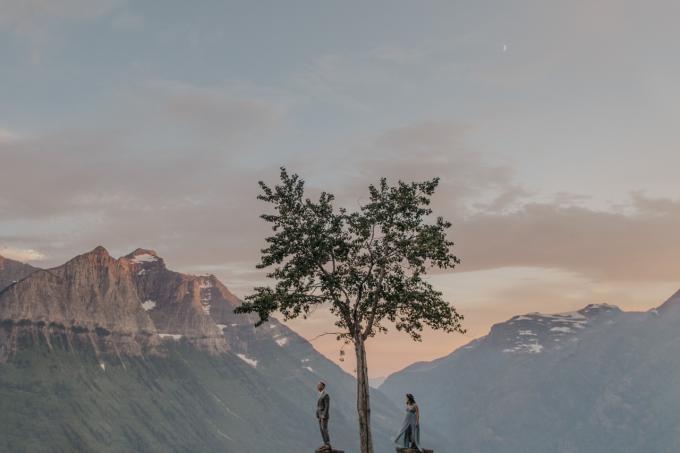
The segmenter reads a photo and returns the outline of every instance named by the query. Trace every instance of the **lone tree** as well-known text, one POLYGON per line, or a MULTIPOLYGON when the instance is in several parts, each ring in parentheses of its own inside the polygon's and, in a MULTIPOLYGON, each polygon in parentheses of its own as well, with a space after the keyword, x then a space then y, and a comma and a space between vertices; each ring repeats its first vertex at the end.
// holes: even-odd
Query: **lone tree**
POLYGON ((413 340, 420 341, 424 325, 448 332, 464 332, 461 323, 463 317, 423 278, 429 267, 452 268, 461 261, 450 252, 454 242, 447 240, 446 230, 452 225, 441 217, 430 219, 430 200, 439 182, 438 178, 423 182, 399 183, 391 187, 383 177, 378 186, 369 185, 369 200, 354 213, 342 208, 335 210, 333 194, 322 192, 317 202, 305 197, 303 180, 296 174, 290 175, 282 166, 280 175, 281 183, 272 188, 260 181, 261 193, 257 198, 271 204, 276 213, 260 215, 262 219, 272 224, 273 235, 266 238, 267 247, 261 250, 261 262, 256 268, 274 268, 266 275, 276 281, 274 287, 257 287, 235 311, 239 313, 258 313, 260 326, 273 312, 280 312, 286 320, 302 316, 306 318, 315 307, 326 304, 336 319, 338 339, 353 343, 356 355, 357 395, 361 453, 373 453, 370 423, 369 383, 365 341, 379 333, 387 332, 388 324, 409 334, 413 340))

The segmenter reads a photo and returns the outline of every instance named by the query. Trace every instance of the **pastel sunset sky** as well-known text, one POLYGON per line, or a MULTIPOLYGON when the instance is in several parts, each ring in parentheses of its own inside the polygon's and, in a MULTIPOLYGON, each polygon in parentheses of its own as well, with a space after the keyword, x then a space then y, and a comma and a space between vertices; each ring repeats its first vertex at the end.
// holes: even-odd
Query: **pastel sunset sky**
MULTIPOLYGON (((280 165, 303 176, 312 194, 324 189, 337 194, 338 204, 354 208, 366 198, 366 187, 384 175, 392 181, 442 178, 433 208, 452 222, 451 236, 463 263, 452 272, 432 274, 431 280, 465 316, 466 336, 427 333, 421 344, 395 333, 373 339, 368 351, 371 375, 383 376, 418 360, 432 360, 487 332, 492 324, 522 313, 572 311, 590 303, 608 302, 629 310, 648 310, 680 288, 680 63, 679 2, 661 0, 471 1, 264 1, 0 0, 0 255, 50 267, 101 244, 118 257, 140 246, 157 250, 174 270, 215 274, 240 297, 264 282, 264 273, 254 269, 268 228, 258 217, 265 207, 256 200, 259 179, 275 184, 280 165)), ((322 308, 309 320, 290 325, 309 339, 333 328, 322 308)), ((321 337, 313 345, 336 361, 340 347, 332 337, 321 337)), ((350 359, 341 365, 351 372, 350 359)))

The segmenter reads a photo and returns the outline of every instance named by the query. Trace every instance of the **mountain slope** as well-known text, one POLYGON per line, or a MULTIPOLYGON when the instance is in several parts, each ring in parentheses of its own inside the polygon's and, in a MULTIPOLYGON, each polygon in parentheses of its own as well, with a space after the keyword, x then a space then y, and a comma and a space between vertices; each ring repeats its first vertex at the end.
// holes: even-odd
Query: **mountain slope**
MULTIPOLYGON (((532 314, 514 317, 507 322, 495 325, 487 336, 474 341, 447 356, 432 362, 415 364, 389 377, 379 389, 395 399, 407 391, 413 393, 420 403, 424 428, 430 427, 448 433, 457 450, 483 453, 517 451, 529 453, 550 452, 671 452, 680 449, 680 380, 680 296, 660 309, 645 313, 625 313, 610 305, 591 305, 577 312, 557 315, 532 314)), ((452 447, 444 443, 435 443, 439 451, 450 451, 452 447)))
MULTIPOLYGON (((309 389, 314 388, 319 379, 327 382, 332 401, 331 438, 338 439, 337 445, 352 451, 358 450, 358 432, 356 420, 356 382, 354 378, 314 349, 309 342, 284 325, 274 319, 257 329, 252 327, 252 322, 237 324, 225 331, 233 352, 247 363, 253 364, 272 388, 285 388, 284 397, 288 399, 290 404, 301 404, 306 408, 314 408, 316 395, 310 393, 309 389)), ((396 405, 400 400, 393 401, 377 390, 372 389, 371 394, 373 435, 377 452, 393 452, 392 441, 400 426, 402 418, 401 409, 396 405)))
POLYGON ((129 265, 133 274, 138 296, 142 302, 142 306, 147 312, 162 338, 188 338, 195 346, 216 353, 227 352, 228 346, 223 334, 210 315, 210 300, 212 296, 212 289, 217 279, 213 277, 194 276, 174 272, 167 269, 163 260, 152 250, 138 249, 118 261, 129 265))
POLYGON ((47 348, 45 344, 35 344, 30 348, 24 348, 9 362, 0 368, 0 451, 17 452, 201 452, 224 451, 232 452, 299 451, 313 447, 314 426, 304 422, 306 413, 297 407, 288 405, 278 392, 266 392, 266 384, 256 372, 231 355, 212 356, 184 341, 168 344, 163 355, 124 357, 123 361, 100 366, 95 351, 85 346, 74 350, 59 347, 47 348))

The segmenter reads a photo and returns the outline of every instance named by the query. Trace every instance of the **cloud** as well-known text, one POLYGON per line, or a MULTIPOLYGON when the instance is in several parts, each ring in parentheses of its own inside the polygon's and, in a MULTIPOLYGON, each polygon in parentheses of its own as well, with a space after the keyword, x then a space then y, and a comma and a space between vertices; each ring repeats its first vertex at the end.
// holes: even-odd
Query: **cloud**
POLYGON ((441 177, 440 186, 433 200, 434 211, 453 222, 451 236, 456 243, 455 253, 464 260, 455 272, 464 272, 517 267, 558 269, 600 282, 677 282, 680 278, 680 242, 676 239, 680 227, 680 200, 649 197, 639 191, 622 195, 626 198, 617 204, 594 207, 590 195, 559 192, 551 194, 526 187, 517 180, 515 168, 474 150, 467 142, 471 127, 447 122, 423 122, 386 131, 370 144, 357 148, 350 156, 341 154, 339 159, 316 161, 309 171, 313 174, 322 174, 324 179, 315 181, 327 188, 338 188, 339 203, 352 208, 358 205, 366 195, 366 186, 386 175, 393 184, 398 178, 409 181, 441 177))
MULTIPOLYGON (((241 171, 238 162, 223 160, 212 154, 194 154, 190 151, 161 154, 136 151, 119 139, 116 131, 100 131, 96 133, 72 132, 0 145, 0 157, 3 163, 0 173, 0 234, 15 235, 18 224, 49 225, 54 243, 64 245, 57 238, 68 236, 68 253, 74 253, 100 242, 115 247, 143 243, 172 250, 183 249, 192 257, 194 263, 210 264, 231 254, 232 250, 220 249, 221 256, 205 257, 200 250, 211 250, 210 241, 232 244, 236 250, 242 248, 240 242, 254 229, 251 223, 257 223, 255 204, 257 173, 241 171)), ((24 236, 30 235, 30 229, 23 226, 24 236)), ((58 258, 62 253, 49 253, 58 258)))
POLYGON ((3 164, 0 168, 0 210, 5 221, 16 219, 49 219, 58 216, 86 215, 106 218, 111 210, 142 208, 166 212, 181 209, 198 209, 210 204, 219 193, 221 197, 239 179, 241 160, 252 155, 253 146, 270 138, 270 134, 282 118, 283 109, 279 104, 258 98, 240 88, 189 85, 165 81, 153 81, 120 93, 114 107, 102 110, 86 120, 102 126, 95 128, 80 124, 76 127, 34 136, 20 137, 10 131, 0 130, 0 154, 3 164))
POLYGON ((157 249, 173 267, 194 272, 215 272, 242 295, 263 280, 263 272, 253 270, 269 227, 258 218, 265 206, 256 200, 259 179, 275 183, 281 163, 314 181, 308 187, 313 191, 321 188, 336 191, 349 202, 366 194, 366 187, 383 175, 413 179, 442 175, 448 192, 439 198, 445 206, 490 188, 503 187, 513 181, 509 169, 487 164, 482 157, 464 150, 465 128, 442 124, 420 124, 389 131, 368 145, 369 153, 362 148, 343 153, 328 152, 322 156, 306 154, 248 165, 242 161, 249 144, 262 139, 272 125, 270 111, 278 111, 256 101, 254 110, 239 89, 195 87, 166 82, 153 84, 150 90, 139 93, 138 103, 121 102, 119 115, 129 114, 121 120, 114 114, 108 130, 74 129, 0 144, 0 240, 17 248, 37 248, 49 256, 47 264, 54 265, 101 243, 119 255, 141 246, 157 249), (153 142, 153 147, 140 146, 135 124, 145 123, 145 132, 154 136, 157 131, 176 130, 186 123, 179 137, 191 146, 179 145, 163 136, 153 142), (224 110, 235 119, 219 125, 224 110), (156 111, 156 119, 144 121, 151 111, 156 111), (246 105, 241 118, 237 106, 246 105))
POLYGON ((30 249, 20 249, 12 247, 8 247, 0 246, 0 255, 6 258, 22 262, 36 261, 40 261, 46 259, 46 256, 42 253, 36 250, 30 249))
POLYGON ((195 123, 182 132, 185 141, 197 140, 194 146, 174 146, 172 140, 154 143, 153 149, 139 146, 127 123, 98 131, 72 130, 35 138, 25 137, 0 144, 0 240, 13 247, 42 250, 53 264, 101 243, 120 255, 140 245, 157 249, 176 268, 201 272, 210 271, 235 282, 240 294, 262 281, 263 273, 253 270, 269 228, 258 218, 265 206, 256 200, 258 179, 275 183, 281 163, 307 180, 311 193, 324 188, 338 194, 338 203, 353 209, 366 195, 366 187, 386 175, 389 179, 420 180, 441 176, 441 183, 433 204, 435 211, 453 222, 451 236, 456 243, 455 253, 464 260, 455 273, 515 267, 559 269, 599 281, 672 281, 680 277, 680 246, 675 233, 680 230, 680 202, 633 193, 625 207, 605 210, 588 207, 589 197, 565 193, 541 194, 520 184, 512 166, 475 151, 466 141, 471 127, 445 122, 422 122, 386 131, 371 141, 343 152, 289 154, 251 166, 243 160, 243 149, 271 126, 270 106, 254 101, 255 107, 229 89, 213 89, 159 82, 140 103, 140 111, 131 110, 130 123, 136 123, 153 108, 165 119, 150 127, 150 133, 180 122, 195 123), (225 145, 217 151, 210 146, 222 133, 225 145), (213 133, 217 135, 202 143, 199 137, 213 133), (223 113, 235 119, 219 124, 223 113), (246 105, 240 118, 238 106, 246 105))
POLYGON ((359 148, 350 160, 344 155, 342 162, 333 162, 333 171, 343 174, 341 193, 346 200, 359 200, 366 195, 368 184, 375 183, 383 176, 393 183, 400 179, 406 181, 421 181, 440 176, 440 185, 433 200, 435 210, 444 212, 450 217, 464 216, 470 209, 483 210, 502 210, 530 194, 515 179, 514 170, 507 164, 492 161, 482 153, 475 150, 467 143, 472 127, 455 123, 430 121, 412 124, 386 131, 370 144, 359 148))
POLYGON ((680 227, 680 202, 668 199, 652 199, 633 193, 629 212, 605 211, 579 206, 564 206, 552 203, 529 203, 510 213, 482 213, 473 215, 455 225, 455 235, 463 262, 458 270, 471 271, 518 266, 525 266, 562 269, 603 281, 680 281, 680 243, 677 238, 680 227))
POLYGON ((673 200, 668 198, 652 197, 647 196, 644 192, 639 191, 635 191, 631 193, 632 201, 632 206, 640 212, 647 214, 653 214, 665 216, 680 216, 680 200, 673 200))

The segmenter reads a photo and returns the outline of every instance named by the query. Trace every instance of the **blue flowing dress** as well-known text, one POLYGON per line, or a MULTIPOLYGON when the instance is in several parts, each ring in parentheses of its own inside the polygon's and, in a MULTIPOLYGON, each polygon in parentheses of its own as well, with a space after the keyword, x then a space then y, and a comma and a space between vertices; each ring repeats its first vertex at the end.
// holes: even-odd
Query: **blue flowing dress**
POLYGON ((405 448, 415 448, 420 451, 420 431, 416 413, 418 409, 416 405, 412 405, 406 404, 406 415, 400 431, 395 441, 396 444, 405 448))

